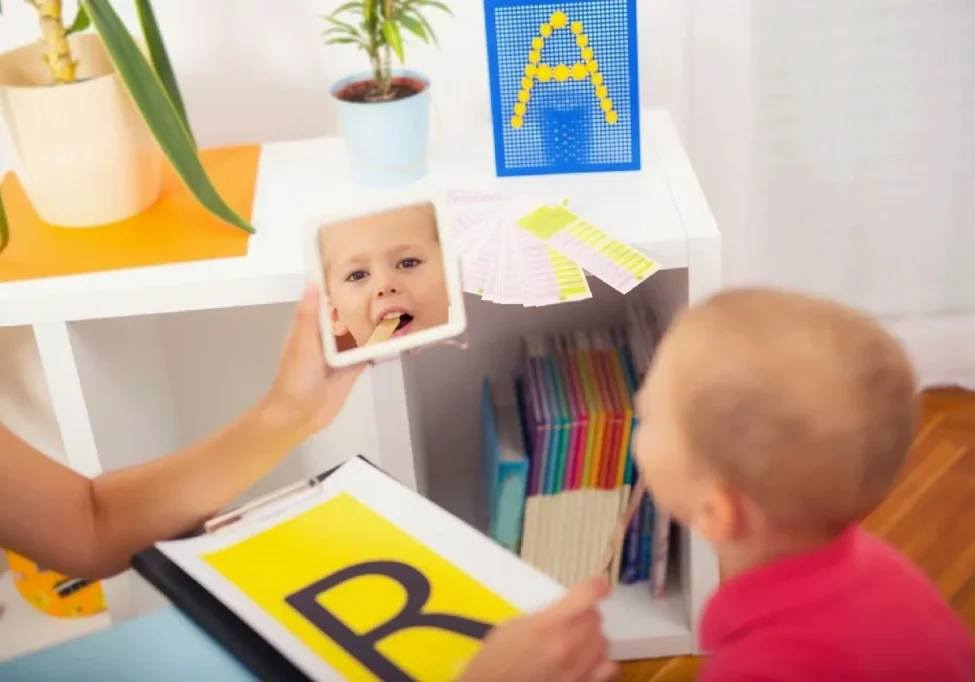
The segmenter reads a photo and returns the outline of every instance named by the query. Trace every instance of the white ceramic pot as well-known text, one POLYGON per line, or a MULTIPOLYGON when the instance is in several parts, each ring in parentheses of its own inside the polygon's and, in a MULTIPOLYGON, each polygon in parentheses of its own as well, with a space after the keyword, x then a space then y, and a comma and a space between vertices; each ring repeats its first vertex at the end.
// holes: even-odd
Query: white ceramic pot
POLYGON ((405 78, 423 84, 423 90, 406 98, 385 102, 350 102, 340 99, 337 95, 348 86, 372 80, 372 72, 358 73, 343 79, 332 86, 331 93, 338 113, 341 132, 347 147, 352 180, 358 184, 374 188, 389 188, 407 185, 424 177, 428 170, 429 138, 430 80, 419 72, 403 69, 396 69, 391 72, 394 79, 405 78))
POLYGON ((78 83, 52 86, 43 56, 43 45, 39 42, 0 54, 0 136, 4 150, 36 211, 44 222, 65 227, 90 227, 118 221, 142 212, 160 197, 163 155, 116 73, 97 33, 70 36, 73 56, 78 63, 78 83))

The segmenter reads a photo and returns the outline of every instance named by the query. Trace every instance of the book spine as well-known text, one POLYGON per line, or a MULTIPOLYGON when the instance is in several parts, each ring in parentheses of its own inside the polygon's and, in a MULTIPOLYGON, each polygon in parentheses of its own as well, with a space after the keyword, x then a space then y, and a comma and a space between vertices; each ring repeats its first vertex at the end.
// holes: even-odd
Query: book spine
POLYGON ((651 496, 647 495, 644 499, 641 509, 642 523, 639 544, 640 548, 639 553, 639 568, 638 573, 640 581, 650 580, 651 562, 653 550, 654 525, 654 507, 651 496))
POLYGON ((640 540, 643 528, 643 515, 642 511, 643 501, 641 507, 630 521, 624 546, 620 581, 624 584, 632 584, 638 582, 640 578, 640 540))
POLYGON ((654 552, 650 580, 650 587, 652 595, 657 598, 664 596, 669 565, 669 553, 671 518, 669 514, 663 513, 658 513, 655 518, 654 531, 654 552))
POLYGON ((505 462, 501 465, 499 475, 500 480, 495 504, 498 511, 495 529, 494 539, 511 551, 517 553, 520 545, 525 504, 525 496, 527 481, 527 462, 505 462))
POLYGON ((512 551, 519 553, 523 539, 529 490, 530 470, 531 459, 530 454, 531 433, 528 429, 528 421, 524 399, 523 386, 520 379, 516 379, 513 388, 513 400, 518 438, 521 450, 525 455, 520 467, 521 480, 517 486, 520 493, 520 499, 514 502, 516 509, 515 518, 512 522, 516 525, 515 532, 516 539, 512 551))
POLYGON ((497 540, 496 531, 496 525, 498 509, 496 505, 496 484, 498 477, 498 455, 497 428, 493 406, 492 396, 489 381, 485 380, 482 385, 482 474, 484 483, 478 510, 478 514, 482 520, 489 536, 497 540))

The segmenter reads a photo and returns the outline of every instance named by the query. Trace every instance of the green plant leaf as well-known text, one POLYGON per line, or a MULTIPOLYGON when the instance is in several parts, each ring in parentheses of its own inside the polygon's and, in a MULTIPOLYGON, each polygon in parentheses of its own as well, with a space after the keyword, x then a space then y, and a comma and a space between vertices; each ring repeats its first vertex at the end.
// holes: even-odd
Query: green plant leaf
POLYGON ((362 0, 352 0, 341 5, 332 11, 329 15, 334 17, 342 13, 353 11, 360 13, 364 13, 365 6, 362 0))
POLYGON ((413 15, 423 26, 430 39, 435 47, 439 48, 439 43, 435 33, 432 27, 424 16, 415 10, 411 10, 413 15))
POLYGON ((183 100, 180 93, 174 70, 169 59, 161 33, 151 5, 150 0, 136 0, 136 6, 144 37, 156 74, 164 87, 170 100, 180 117, 195 146, 196 145, 183 100))
POLYGON ((337 37, 325 41, 326 43, 331 45, 338 44, 353 44, 357 45, 361 48, 363 48, 361 41, 357 39, 346 37, 337 37))
POLYGON ((345 26, 329 25, 322 31, 322 35, 332 34, 353 35, 360 35, 361 31, 360 30, 350 26, 345 26))
POLYGON ((365 47, 365 40, 363 36, 358 33, 351 35, 343 29, 333 27, 323 32, 324 44, 329 45, 356 44, 363 48, 365 47))
POLYGON ((398 25, 392 20, 385 20, 382 25, 382 33, 390 47, 392 48, 401 63, 405 62, 405 58, 401 34, 398 25))
POLYGON ((79 5, 74 21, 67 30, 68 35, 86 30, 90 25, 90 18, 82 5, 79 5))
POLYGON ((333 26, 323 31, 321 35, 325 38, 332 36, 336 36, 356 38, 357 39, 362 37, 361 33, 355 30, 351 31, 349 29, 342 27, 337 27, 333 26))
POLYGON ((379 17, 379 0, 364 0, 363 17, 366 21, 373 21, 379 17))
POLYGON ((430 42, 424 26, 419 20, 407 14, 403 13, 397 17, 402 26, 412 33, 420 38, 426 43, 430 42))
POLYGON ((1 196, 0 198, 0 255, 5 250, 8 245, 10 240, 9 229, 5 208, 1 196))
POLYGON ((204 207, 216 216, 249 233, 255 232, 254 228, 225 202, 209 179, 201 163, 192 137, 158 77, 108 0, 80 0, 88 13, 95 28, 101 37, 108 54, 139 111, 161 148, 188 189, 204 207))
POLYGON ((338 19, 330 15, 324 17, 326 21, 330 22, 334 27, 343 29, 351 34, 358 35, 358 29, 354 26, 348 23, 338 19))

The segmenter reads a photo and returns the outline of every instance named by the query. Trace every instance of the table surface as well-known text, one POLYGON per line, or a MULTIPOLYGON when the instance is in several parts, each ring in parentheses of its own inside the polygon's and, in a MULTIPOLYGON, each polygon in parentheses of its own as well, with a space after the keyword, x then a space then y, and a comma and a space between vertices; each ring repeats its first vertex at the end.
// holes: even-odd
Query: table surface
POLYGON ((206 680, 210 682, 255 682, 255 678, 235 659, 174 607, 168 607, 148 615, 60 645, 32 653, 0 664, 0 680, 7 682, 32 682, 40 680, 70 680, 89 681, 138 679, 142 682, 172 682, 176 680, 206 680))
MULTIPOLYGON (((76 640, 17 658, 0 664, 0 680, 7 682, 35 682, 41 680, 75 680, 79 682, 138 679, 142 682, 172 682, 176 680, 205 680, 209 682, 258 682, 255 678, 235 659, 172 606, 151 614, 76 640)), ((660 659, 624 664, 622 680, 647 680, 667 667, 666 679, 688 681, 695 678, 701 660, 686 657, 679 659, 660 659)))
MULTIPOLYGON (((268 143, 262 147, 252 218, 257 233, 251 237, 248 255, 241 257, 5 283, 0 286, 0 326, 8 326, 267 304, 296 301, 308 276, 302 237, 317 217, 350 201, 367 201, 383 192, 359 187, 350 182, 344 142, 336 137, 268 143)), ((574 210, 617 238, 640 248, 666 268, 687 267, 688 235, 675 199, 674 179, 682 183, 686 158, 672 158, 682 151, 677 133, 666 110, 648 109, 641 113, 641 171, 501 178, 495 177, 491 128, 473 132, 469 139, 439 145, 432 152, 431 172, 420 184, 434 191, 452 188, 526 192, 552 202, 568 198, 574 210)))

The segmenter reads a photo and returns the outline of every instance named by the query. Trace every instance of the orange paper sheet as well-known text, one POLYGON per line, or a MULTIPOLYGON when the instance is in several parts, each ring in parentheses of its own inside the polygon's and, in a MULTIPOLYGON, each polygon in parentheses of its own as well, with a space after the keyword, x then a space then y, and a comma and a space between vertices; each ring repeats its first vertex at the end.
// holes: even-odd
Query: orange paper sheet
MULTIPOLYGON (((158 201, 143 213, 126 220, 94 228, 64 228, 49 225, 40 219, 29 202, 19 181, 13 173, 7 173, 0 186, 10 228, 10 244, 0 255, 0 282, 18 281, 202 260, 244 256, 248 249, 248 234, 212 215, 198 203, 168 164, 164 167, 162 192, 158 201)), ((251 219, 260 150, 260 145, 201 150, 201 160, 216 189, 231 207, 247 220, 251 219)))

